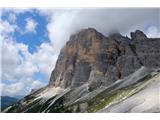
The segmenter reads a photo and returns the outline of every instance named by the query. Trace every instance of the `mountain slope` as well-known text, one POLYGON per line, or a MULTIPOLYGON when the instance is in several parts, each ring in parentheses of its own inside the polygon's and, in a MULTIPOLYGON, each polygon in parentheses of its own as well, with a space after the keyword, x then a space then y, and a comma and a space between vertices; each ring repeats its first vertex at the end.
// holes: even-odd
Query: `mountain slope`
MULTIPOLYGON (((59 56, 54 70, 51 75, 49 84, 45 87, 38 90, 25 97, 20 101, 16 104, 11 107, 7 108, 4 112, 133 112, 142 112, 146 111, 151 112, 159 112, 159 109, 152 107, 148 109, 144 106, 144 110, 139 111, 137 110, 132 110, 135 106, 129 102, 137 94, 137 97, 141 93, 148 93, 143 91, 143 89, 149 90, 151 89, 146 87, 154 83, 152 79, 156 77, 155 80, 159 83, 160 78, 155 76, 159 76, 160 60, 160 38, 148 38, 143 32, 138 30, 131 33, 131 39, 125 37, 118 33, 112 34, 106 37, 92 28, 87 28, 89 29, 84 29, 75 34, 71 35, 70 39, 62 49, 59 56), (130 110, 122 109, 124 103, 133 105, 130 110), (120 107, 117 111, 114 111, 114 109, 120 107), (121 102, 126 100, 127 99, 129 100, 126 102, 121 102)), ((158 96, 158 94, 156 93, 153 95, 158 96)), ((152 103, 154 104, 159 105, 159 103, 152 103)), ((159 84, 155 87, 158 88, 159 84)))
POLYGON ((157 74, 157 75, 151 78, 148 82, 146 87, 141 90, 141 91, 134 95, 130 97, 129 98, 112 105, 108 107, 106 107, 101 110, 98 111, 101 112, 160 112, 160 98, 159 94, 160 84, 160 74, 157 74))

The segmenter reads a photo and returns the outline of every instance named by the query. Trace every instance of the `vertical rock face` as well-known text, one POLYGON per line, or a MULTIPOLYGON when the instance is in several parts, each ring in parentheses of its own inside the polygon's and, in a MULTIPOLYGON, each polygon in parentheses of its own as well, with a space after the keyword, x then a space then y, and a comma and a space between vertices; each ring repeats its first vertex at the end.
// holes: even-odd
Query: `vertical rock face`
POLYGON ((131 43, 135 50, 138 58, 144 66, 151 68, 156 68, 160 66, 160 39, 158 38, 155 39, 151 38, 150 39, 146 37, 143 33, 140 33, 136 31, 135 34, 136 37, 131 38, 134 40, 131 43))
POLYGON ((131 39, 125 37, 118 33, 113 34, 106 37, 92 28, 87 28, 89 29, 84 29, 75 34, 71 36, 69 40, 61 51, 59 57, 57 61, 56 66, 51 75, 50 80, 49 86, 53 86, 65 88, 73 88, 78 87, 84 84, 89 84, 90 91, 102 86, 107 86, 113 83, 117 80, 125 77, 134 72, 139 68, 143 66, 150 68, 160 67, 160 39, 149 39, 143 32, 138 30, 131 33, 131 39))

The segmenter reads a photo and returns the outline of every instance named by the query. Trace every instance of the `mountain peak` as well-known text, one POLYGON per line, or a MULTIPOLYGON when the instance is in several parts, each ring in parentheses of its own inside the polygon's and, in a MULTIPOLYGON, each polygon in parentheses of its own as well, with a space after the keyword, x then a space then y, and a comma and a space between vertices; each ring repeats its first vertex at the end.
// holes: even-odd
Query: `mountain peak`
POLYGON ((134 31, 136 32, 131 32, 131 38, 134 39, 146 39, 147 37, 142 31, 138 30, 134 31))
POLYGON ((83 40, 84 41, 91 40, 91 38, 95 38, 102 39, 98 37, 104 37, 102 34, 95 29, 93 28, 86 28, 84 29, 83 29, 71 35, 70 40, 68 41, 77 40, 82 41, 83 40))
MULTIPOLYGON (((36 111, 37 112, 93 112, 103 108, 111 103, 115 103, 115 99, 120 101, 131 98, 130 95, 133 95, 140 92, 136 90, 140 90, 139 85, 149 83, 145 80, 149 80, 152 75, 157 73, 150 73, 150 70, 160 67, 160 38, 154 39, 147 38, 145 34, 141 31, 137 30, 131 33, 131 36, 133 40, 129 40, 129 38, 125 37, 118 33, 106 37, 91 27, 80 31, 72 35, 69 40, 66 44, 61 51, 57 61, 54 69, 51 74, 49 85, 36 91, 31 94, 27 96, 17 104, 7 110, 7 112, 23 111, 28 112, 36 111), (135 41, 139 39, 139 42, 135 41)), ((157 76, 157 83, 159 79, 160 80, 157 76)), ((153 101, 159 101, 154 99, 153 101)))
MULTIPOLYGON (((77 33, 71 36, 65 47, 62 50, 57 62, 55 69, 52 73, 50 82, 52 85, 59 86, 63 88, 80 86, 86 83, 91 83, 90 87, 94 89, 102 85, 107 85, 111 84, 116 80, 124 77, 130 74, 143 65, 153 67, 160 63, 152 62, 153 65, 150 64, 150 57, 148 62, 142 58, 147 55, 142 51, 147 51, 146 47, 143 47, 143 44, 141 42, 137 43, 135 42, 129 41, 128 42, 129 38, 123 36, 119 33, 113 33, 107 37, 106 37, 93 28, 86 28, 88 29, 83 29, 77 33), (93 78, 92 76, 93 72, 97 76, 97 74, 102 74, 98 76, 104 81, 99 82, 93 78), (100 84, 95 84, 94 81, 96 81, 100 84)), ((140 30, 136 30, 136 31, 131 33, 132 39, 147 39, 146 35, 140 30)), ((157 49, 151 47, 150 43, 147 41, 145 41, 146 46, 148 46, 148 50, 153 48, 156 53, 157 49)), ((160 44, 159 41, 154 41, 158 44, 160 44)), ((156 61, 156 59, 152 59, 151 61, 156 61)))

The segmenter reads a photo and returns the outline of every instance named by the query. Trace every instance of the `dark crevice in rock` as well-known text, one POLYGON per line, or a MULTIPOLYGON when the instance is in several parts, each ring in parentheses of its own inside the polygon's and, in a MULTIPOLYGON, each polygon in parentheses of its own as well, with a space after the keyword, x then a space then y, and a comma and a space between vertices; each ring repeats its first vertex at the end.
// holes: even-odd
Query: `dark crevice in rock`
POLYGON ((133 44, 129 44, 130 47, 132 51, 137 58, 138 60, 141 65, 142 67, 143 65, 143 64, 140 59, 136 52, 136 48, 133 44))

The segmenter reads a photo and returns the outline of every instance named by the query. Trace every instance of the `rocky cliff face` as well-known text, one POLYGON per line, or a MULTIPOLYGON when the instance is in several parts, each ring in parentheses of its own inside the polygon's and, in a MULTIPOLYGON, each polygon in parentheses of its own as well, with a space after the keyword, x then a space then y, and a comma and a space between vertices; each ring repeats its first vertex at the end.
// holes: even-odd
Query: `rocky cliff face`
POLYGON ((114 83, 116 80, 121 79, 136 71, 136 70, 142 66, 147 66, 145 67, 151 68, 160 67, 160 39, 150 39, 142 32, 138 30, 135 32, 131 33, 131 39, 123 36, 118 33, 112 34, 110 36, 106 37, 94 29, 90 28, 89 29, 85 29, 71 36, 69 41, 67 42, 65 47, 61 51, 55 68, 52 73, 49 85, 59 87, 65 88, 72 87, 78 87, 88 82, 90 90, 93 90, 101 86, 107 86, 114 83))
MULTIPOLYGON (((9 107, 3 112, 110 112, 108 111, 115 112, 114 109, 119 108, 116 112, 132 112, 132 109, 136 106, 130 101, 134 101, 130 98, 125 105, 122 101, 139 92, 155 81, 156 81, 157 86, 160 82, 160 71, 158 70, 160 67, 160 38, 149 38, 141 31, 137 30, 131 33, 131 38, 125 37, 118 33, 111 34, 107 37, 98 32, 92 28, 87 28, 89 29, 84 29, 75 34, 71 35, 70 39, 62 49, 58 58, 55 68, 52 72, 50 79, 49 85, 30 94, 13 106, 9 107), (123 107, 127 105, 133 105, 129 110, 123 107), (107 106, 111 106, 108 109, 107 106), (119 103, 121 107, 118 106, 119 103)), ((154 102, 154 107, 146 108, 141 108, 141 112, 145 111, 152 112, 160 112, 160 109, 155 106, 160 106, 159 102, 154 102)), ((151 93, 155 96, 159 96, 156 92, 158 88, 156 85, 156 90, 151 93)), ((139 102, 137 98, 133 97, 135 99, 139 102)), ((145 95, 141 98, 144 99, 145 95)), ((148 89, 152 89, 154 87, 148 89)), ((154 98, 158 101, 158 99, 154 98)))

